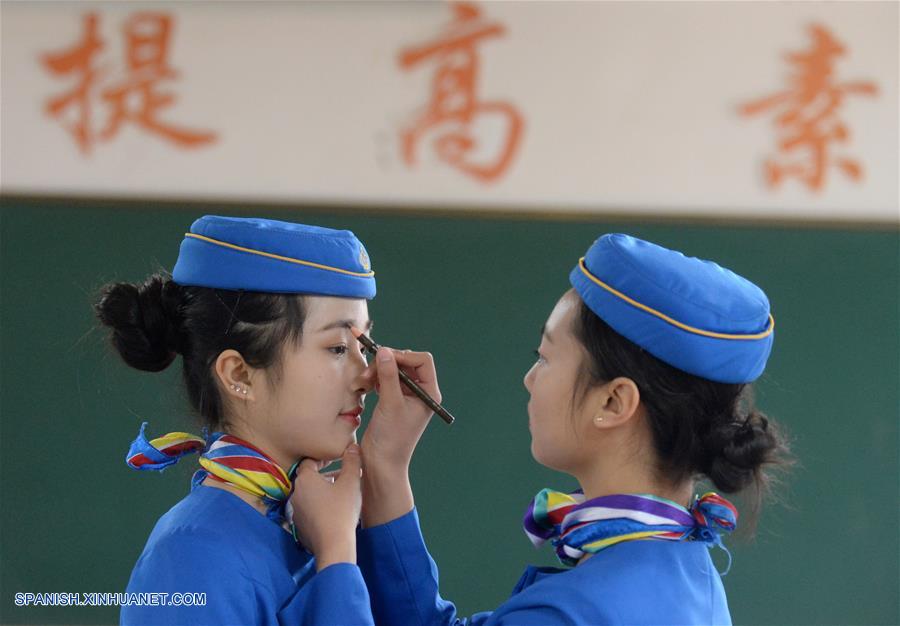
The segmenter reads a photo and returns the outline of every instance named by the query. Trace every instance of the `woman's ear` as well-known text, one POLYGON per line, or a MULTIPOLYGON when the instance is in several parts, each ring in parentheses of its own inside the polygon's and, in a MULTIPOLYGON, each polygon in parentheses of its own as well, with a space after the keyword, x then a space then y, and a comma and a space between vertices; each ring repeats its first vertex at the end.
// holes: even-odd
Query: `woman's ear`
POLYGON ((618 377, 592 390, 586 400, 594 409, 592 421, 594 427, 602 429, 619 426, 627 422, 637 413, 640 402, 640 391, 632 379, 624 377, 618 377))
POLYGON ((217 378, 222 386, 227 397, 242 400, 254 400, 253 389, 251 381, 253 370, 245 361, 238 351, 231 349, 227 349, 220 353, 214 365, 214 370, 217 378))

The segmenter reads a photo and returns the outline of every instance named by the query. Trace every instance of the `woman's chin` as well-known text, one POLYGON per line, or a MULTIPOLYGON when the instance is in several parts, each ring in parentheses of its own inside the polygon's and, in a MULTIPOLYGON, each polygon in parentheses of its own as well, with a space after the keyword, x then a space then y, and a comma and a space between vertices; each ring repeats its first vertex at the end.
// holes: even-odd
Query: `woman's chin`
POLYGON ((535 445, 534 441, 532 441, 531 448, 531 453, 534 460, 539 464, 551 470, 562 472, 566 472, 567 471, 561 467, 566 464, 562 462, 563 460, 556 457, 543 451, 535 445))
POLYGON ((353 432, 351 436, 339 442, 337 442, 322 451, 323 459, 327 459, 329 463, 340 460, 342 457, 347 446, 353 443, 356 443, 356 436, 353 432))
POLYGON ((546 465, 541 456, 540 451, 535 444, 534 440, 532 439, 531 447, 530 448, 531 454, 534 460, 538 463, 542 465, 546 465))

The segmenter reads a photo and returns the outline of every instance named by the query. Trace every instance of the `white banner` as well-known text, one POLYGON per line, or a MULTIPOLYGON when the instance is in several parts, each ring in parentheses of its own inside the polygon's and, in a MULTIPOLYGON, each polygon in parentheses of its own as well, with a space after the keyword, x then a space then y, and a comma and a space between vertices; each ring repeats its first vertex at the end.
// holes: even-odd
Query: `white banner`
POLYGON ((897 2, 320 2, 60 3, 2 2, 2 193, 25 194, 370 204, 391 206, 703 215, 896 222, 898 218, 898 6, 897 2))

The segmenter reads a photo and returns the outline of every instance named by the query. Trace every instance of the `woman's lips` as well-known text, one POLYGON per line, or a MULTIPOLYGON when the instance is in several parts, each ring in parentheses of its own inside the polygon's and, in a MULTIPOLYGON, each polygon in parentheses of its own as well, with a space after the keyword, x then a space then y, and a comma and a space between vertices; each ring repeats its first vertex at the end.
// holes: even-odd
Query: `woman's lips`
POLYGON ((352 411, 344 413, 339 414, 339 418, 343 419, 355 427, 360 426, 361 422, 360 416, 363 410, 362 408, 357 408, 352 411))

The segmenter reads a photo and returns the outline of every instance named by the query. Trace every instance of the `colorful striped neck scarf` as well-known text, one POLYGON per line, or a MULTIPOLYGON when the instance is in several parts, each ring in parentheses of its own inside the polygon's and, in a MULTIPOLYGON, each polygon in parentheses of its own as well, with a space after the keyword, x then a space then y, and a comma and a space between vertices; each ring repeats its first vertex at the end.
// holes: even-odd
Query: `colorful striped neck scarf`
POLYGON ((643 494, 621 494, 604 496, 585 501, 585 497, 580 491, 570 494, 544 489, 533 500, 524 517, 524 530, 531 541, 537 548, 550 539, 562 564, 573 566, 587 553, 595 553, 621 542, 646 539, 677 541, 698 541, 723 548, 721 534, 735 530, 738 514, 736 508, 729 502, 715 493, 709 492, 695 499, 691 508, 687 509, 670 500, 643 494))
POLYGON ((136 439, 132 442, 126 457, 126 463, 134 469, 160 471, 177 462, 183 456, 196 452, 202 452, 199 461, 202 468, 195 473, 192 479, 192 490, 200 485, 207 476, 262 499, 267 508, 267 517, 279 524, 291 517, 289 498, 293 488, 292 481, 297 464, 286 472, 271 458, 253 445, 234 436, 220 432, 213 433, 207 439, 185 432, 173 432, 149 441, 143 433, 148 422, 144 422, 136 439))

